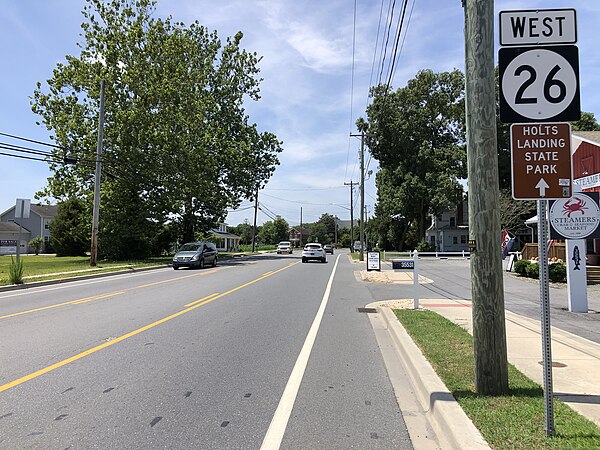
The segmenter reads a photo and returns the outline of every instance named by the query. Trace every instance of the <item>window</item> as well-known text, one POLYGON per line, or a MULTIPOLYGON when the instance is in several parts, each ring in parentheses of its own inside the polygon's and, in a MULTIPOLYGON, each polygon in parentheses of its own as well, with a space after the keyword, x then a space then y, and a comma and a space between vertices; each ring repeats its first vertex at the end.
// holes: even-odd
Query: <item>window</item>
POLYGON ((453 236, 453 244, 457 244, 458 242, 458 238, 457 236, 453 236))
POLYGON ((467 242, 467 236, 465 235, 461 235, 461 244, 466 244, 467 242))
POLYGON ((433 235, 431 236, 430 237, 430 242, 434 244, 435 244, 435 236, 433 235))
POLYGON ((45 222, 44 227, 44 229, 48 230, 49 228, 49 222, 45 222))
POLYGON ((456 218, 454 217, 450 217, 450 227, 455 227, 456 225, 456 218))
POLYGON ((47 243, 49 242, 50 237, 48 236, 44 236, 44 242, 47 243))

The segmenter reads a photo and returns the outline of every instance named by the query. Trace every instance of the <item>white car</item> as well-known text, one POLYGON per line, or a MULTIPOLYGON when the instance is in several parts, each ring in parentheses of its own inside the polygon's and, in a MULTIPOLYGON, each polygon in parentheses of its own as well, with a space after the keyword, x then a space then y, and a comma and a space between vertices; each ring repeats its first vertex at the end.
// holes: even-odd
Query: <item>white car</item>
POLYGON ((302 264, 310 260, 316 260, 325 263, 327 262, 326 255, 325 251, 323 247, 320 243, 309 243, 305 245, 302 254, 302 264))
POLYGON ((277 249, 277 254, 286 253, 291 254, 293 253, 293 249, 290 241, 283 241, 278 244, 277 249))

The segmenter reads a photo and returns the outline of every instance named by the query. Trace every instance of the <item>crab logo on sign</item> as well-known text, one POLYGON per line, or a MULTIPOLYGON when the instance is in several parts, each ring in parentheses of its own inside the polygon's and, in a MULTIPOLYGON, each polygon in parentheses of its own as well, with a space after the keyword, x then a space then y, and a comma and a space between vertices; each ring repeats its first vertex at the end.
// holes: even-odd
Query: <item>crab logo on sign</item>
POLYGON ((550 211, 551 239, 583 239, 594 236, 600 231, 599 227, 600 223, 600 210, 597 193, 575 193, 571 198, 558 200, 551 204, 550 211))

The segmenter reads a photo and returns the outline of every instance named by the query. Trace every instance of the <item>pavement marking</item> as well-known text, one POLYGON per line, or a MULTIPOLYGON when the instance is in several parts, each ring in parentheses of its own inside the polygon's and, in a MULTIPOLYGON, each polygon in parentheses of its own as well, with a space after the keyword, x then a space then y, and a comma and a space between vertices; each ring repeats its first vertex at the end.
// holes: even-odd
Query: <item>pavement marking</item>
POLYGON ((31 313, 54 308, 62 306, 79 304, 105 298, 107 298, 122 294, 125 292, 123 291, 119 291, 117 292, 107 293, 85 298, 42 307, 1 316, 0 315, 0 320, 8 318, 31 313))
POLYGON ((213 297, 217 295, 219 295, 219 293, 213 293, 201 299, 184 305, 185 307, 189 307, 208 299, 213 297))
POLYGON ((279 449, 289 420, 310 355, 328 302, 333 281, 341 254, 337 255, 335 266, 333 268, 319 308, 307 335, 306 339, 300 352, 276 410, 263 441, 261 446, 261 450, 274 450, 279 449))
POLYGON ((1 316, 0 315, 0 320, 26 314, 68 305, 77 305, 100 299, 102 299, 125 293, 124 292, 156 285, 179 280, 187 278, 208 275, 216 272, 220 270, 224 270, 225 268, 221 269, 214 269, 197 273, 151 283, 135 286, 125 289, 122 291, 108 293, 84 298, 47 306, 1 316))
POLYGON ((102 344, 51 365, 10 382, 0 386, 0 393, 45 374, 78 360, 118 343, 157 326, 194 310, 211 302, 255 283, 289 268, 298 263, 285 266, 269 275, 264 275, 221 294, 216 295, 206 299, 200 299, 199 303, 147 325, 115 338, 102 344))

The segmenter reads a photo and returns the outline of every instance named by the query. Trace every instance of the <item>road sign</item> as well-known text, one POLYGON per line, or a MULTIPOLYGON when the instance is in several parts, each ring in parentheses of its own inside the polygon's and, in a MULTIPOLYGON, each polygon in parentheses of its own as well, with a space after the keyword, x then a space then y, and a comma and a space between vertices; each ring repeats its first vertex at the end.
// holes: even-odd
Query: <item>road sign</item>
POLYGON ((522 10, 500 11, 499 18, 500 46, 574 44, 577 42, 576 13, 575 9, 544 9, 542 10, 522 10))
POLYGON ((519 200, 560 199, 572 197, 571 134, 570 123, 539 123, 537 124, 513 124, 510 129, 511 141, 512 181, 512 188, 513 198, 519 200))
POLYGON ((549 224, 550 222, 550 239, 588 239, 600 238, 600 217, 599 194, 596 192, 590 192, 584 193, 574 193, 571 198, 558 200, 550 203, 549 224))
POLYGON ((523 47, 508 47, 499 49, 500 93, 500 120, 505 123, 576 121, 580 119, 579 71, 578 60, 578 50, 576 46, 523 47))

